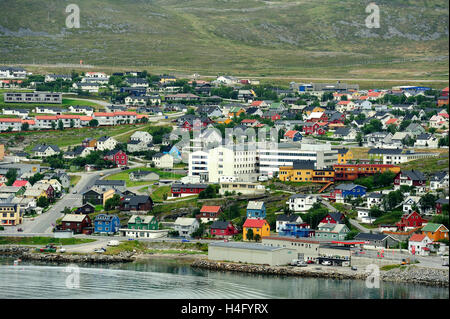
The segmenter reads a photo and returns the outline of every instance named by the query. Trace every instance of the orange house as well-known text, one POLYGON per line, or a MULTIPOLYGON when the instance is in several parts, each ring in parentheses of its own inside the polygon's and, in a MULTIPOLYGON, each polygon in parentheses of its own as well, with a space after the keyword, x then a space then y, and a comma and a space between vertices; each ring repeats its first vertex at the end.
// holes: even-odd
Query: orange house
POLYGON ((266 220, 247 218, 243 226, 243 239, 244 241, 248 241, 247 234, 250 229, 253 231, 253 237, 254 239, 256 235, 259 235, 261 239, 264 236, 269 236, 270 234, 270 227, 266 220))
POLYGON ((422 229, 422 234, 426 235, 435 242, 436 241, 438 241, 442 239, 449 239, 449 231, 443 224, 427 223, 422 229))

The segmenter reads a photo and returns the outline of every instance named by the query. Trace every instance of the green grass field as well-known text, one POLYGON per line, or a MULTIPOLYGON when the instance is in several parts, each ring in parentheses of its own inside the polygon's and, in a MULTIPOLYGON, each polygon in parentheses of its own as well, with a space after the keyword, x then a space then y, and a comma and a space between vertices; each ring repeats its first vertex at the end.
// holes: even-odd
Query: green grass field
POLYGON ((151 197, 154 202, 161 202, 164 200, 163 195, 166 194, 168 195, 166 196, 170 196, 170 186, 162 186, 160 187, 159 187, 151 193, 151 197))
POLYGON ((81 28, 62 31, 67 15, 63 14, 66 2, 54 2, 51 6, 30 0, 17 0, 12 3, 8 1, 0 2, 0 25, 10 33, 2 37, 2 63, 28 64, 31 71, 42 70, 42 64, 72 63, 67 67, 55 65, 52 72, 71 71, 82 59, 85 64, 96 65, 91 69, 84 68, 79 70, 116 71, 120 69, 143 69, 159 74, 168 73, 214 75, 225 73, 241 76, 276 77, 362 79, 377 81, 382 85, 393 86, 382 79, 427 81, 432 80, 448 80, 448 1, 438 0, 421 1, 417 0, 399 0, 385 1, 380 5, 381 15, 380 28, 370 29, 363 24, 368 15, 365 11, 366 3, 356 3, 350 0, 294 0, 272 1, 246 0, 195 0, 191 1, 173 0, 135 1, 81 0, 77 1, 82 13, 81 28), (39 33, 43 36, 21 36, 21 29, 39 33))
POLYGON ((129 173, 135 171, 141 170, 142 171, 150 171, 155 173, 159 175, 161 179, 181 179, 184 175, 177 174, 166 172, 156 168, 151 168, 143 166, 144 167, 139 167, 127 170, 122 171, 120 172, 106 177, 107 180, 122 180, 126 181, 127 187, 133 187, 137 186, 153 184, 153 182, 145 181, 131 181, 129 177, 129 173))
POLYGON ((0 244, 3 245, 11 244, 12 245, 46 245, 51 243, 61 245, 72 245, 79 244, 88 243, 96 241, 95 239, 91 239, 69 238, 64 238, 42 237, 0 237, 0 244))

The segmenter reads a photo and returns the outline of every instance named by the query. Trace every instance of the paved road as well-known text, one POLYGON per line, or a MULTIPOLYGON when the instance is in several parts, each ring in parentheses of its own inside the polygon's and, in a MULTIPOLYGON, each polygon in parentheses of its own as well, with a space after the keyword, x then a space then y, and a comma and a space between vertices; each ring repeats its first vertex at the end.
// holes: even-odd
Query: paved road
MULTIPOLYGON (((356 220, 352 219, 349 219, 350 224, 357 228, 357 229, 363 233, 369 233, 371 230, 359 224, 356 220)), ((375 229, 372 231, 376 231, 375 229)))

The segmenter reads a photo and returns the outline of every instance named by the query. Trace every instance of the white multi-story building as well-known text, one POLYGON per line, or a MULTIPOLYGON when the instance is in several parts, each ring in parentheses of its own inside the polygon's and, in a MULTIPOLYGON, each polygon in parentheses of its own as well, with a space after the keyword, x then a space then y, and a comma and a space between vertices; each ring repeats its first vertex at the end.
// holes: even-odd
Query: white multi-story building
POLYGON ((277 148, 262 148, 258 149, 259 165, 259 171, 261 175, 272 176, 279 171, 279 166, 292 166, 294 161, 301 160, 307 160, 314 161, 317 169, 329 168, 337 162, 338 151, 331 149, 331 144, 310 144, 302 143, 299 149, 298 144, 280 143, 277 148))
POLYGON ((188 172, 188 176, 198 176, 200 179, 200 181, 207 181, 208 179, 208 152, 201 151, 197 151, 195 152, 189 153, 188 172))
POLYGON ((296 212, 306 213, 317 201, 317 197, 315 196, 303 194, 294 194, 296 195, 292 195, 286 203, 291 211, 296 212))
POLYGON ((147 132, 141 131, 137 131, 131 135, 130 140, 133 141, 141 141, 147 143, 147 144, 152 142, 153 138, 151 134, 147 132))
POLYGON ((258 177, 257 160, 257 154, 256 150, 249 150, 244 147, 241 149, 234 146, 226 147, 228 146, 220 146, 209 151, 208 158, 208 176, 209 182, 218 183, 221 176, 235 176, 239 182, 256 182, 258 177))
POLYGON ((174 225, 174 230, 178 232, 180 236, 185 237, 190 237, 194 231, 195 232, 198 229, 200 224, 196 218, 190 218, 178 217, 175 222, 174 225))
POLYGON ((116 146, 118 142, 113 138, 111 137, 105 136, 101 136, 97 141, 97 146, 96 144, 97 150, 103 151, 106 150, 113 150, 116 146))
POLYGON ((25 79, 27 75, 27 73, 25 69, 18 67, 5 67, 1 66, 0 69, 0 78, 3 79, 25 79))

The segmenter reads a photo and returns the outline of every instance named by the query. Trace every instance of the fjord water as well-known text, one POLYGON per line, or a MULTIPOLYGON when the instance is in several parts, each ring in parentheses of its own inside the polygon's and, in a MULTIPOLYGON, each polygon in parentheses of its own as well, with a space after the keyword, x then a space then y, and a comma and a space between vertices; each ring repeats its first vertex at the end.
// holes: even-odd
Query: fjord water
POLYGON ((0 298, 64 298, 87 299, 103 298, 134 299, 146 298, 177 299, 193 299, 197 298, 208 299, 284 298, 315 299, 321 298, 334 299, 412 299, 416 298, 437 299, 449 298, 449 289, 411 284, 381 282, 379 289, 367 288, 363 280, 341 280, 310 278, 280 277, 273 276, 211 271, 191 268, 187 263, 167 260, 160 260, 108 265, 79 265, 79 288, 66 288, 66 281, 70 273, 66 272, 66 265, 23 262, 14 267, 12 259, 0 258, 0 298))

